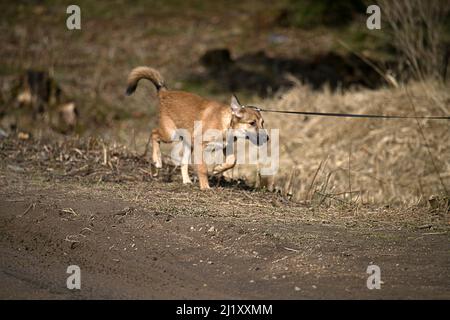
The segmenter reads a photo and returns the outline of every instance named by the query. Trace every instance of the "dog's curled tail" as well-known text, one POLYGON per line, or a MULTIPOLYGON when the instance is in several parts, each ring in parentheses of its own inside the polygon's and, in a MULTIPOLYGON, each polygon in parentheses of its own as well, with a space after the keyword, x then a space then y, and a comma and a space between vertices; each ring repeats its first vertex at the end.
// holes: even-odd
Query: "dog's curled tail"
POLYGON ((149 67, 141 66, 135 68, 129 73, 127 84, 126 95, 130 95, 136 90, 139 80, 146 79, 152 82, 155 86, 158 91, 166 88, 162 77, 160 73, 156 70, 149 67))

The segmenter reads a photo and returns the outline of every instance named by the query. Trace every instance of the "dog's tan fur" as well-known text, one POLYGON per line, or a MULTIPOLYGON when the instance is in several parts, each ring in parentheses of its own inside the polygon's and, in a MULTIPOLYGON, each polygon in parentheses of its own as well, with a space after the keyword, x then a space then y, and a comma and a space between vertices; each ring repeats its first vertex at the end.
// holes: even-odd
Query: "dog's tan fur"
MULTIPOLYGON (((206 130, 213 129, 223 132, 224 140, 227 129, 241 129, 249 132, 253 130, 257 135, 259 130, 263 129, 263 120, 259 111, 251 108, 244 108, 239 105, 235 97, 233 95, 231 106, 207 99, 191 93, 180 91, 173 91, 166 88, 163 78, 157 70, 149 67, 137 67, 130 72, 128 79, 127 95, 132 94, 135 90, 140 79, 146 79, 151 81, 157 89, 159 101, 159 128, 152 130, 151 138, 153 151, 152 156, 154 164, 158 169, 162 167, 160 147, 160 142, 168 143, 172 142, 172 138, 176 129, 184 129, 188 131, 191 137, 195 136, 194 127, 194 121, 201 121, 203 134, 206 130)), ((201 189, 209 189, 208 178, 208 170, 206 165, 202 159, 201 163, 196 164, 196 168, 201 189)), ((223 172, 235 166, 236 160, 233 155, 228 155, 224 164, 220 165, 213 170, 215 174, 223 172)), ((183 183, 191 183, 188 173, 188 166, 183 164, 181 168, 183 183)), ((202 149, 209 142, 203 141, 202 149)))

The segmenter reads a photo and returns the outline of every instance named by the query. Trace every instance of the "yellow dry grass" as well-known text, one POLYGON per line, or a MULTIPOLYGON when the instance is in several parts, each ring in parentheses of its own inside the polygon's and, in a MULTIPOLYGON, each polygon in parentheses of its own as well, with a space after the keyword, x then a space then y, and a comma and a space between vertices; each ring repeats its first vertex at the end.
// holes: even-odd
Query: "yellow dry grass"
MULTIPOLYGON (((404 204, 418 203, 428 199, 431 195, 447 196, 450 185, 450 121, 441 120, 413 120, 353 119, 312 117, 278 114, 264 114, 267 125, 273 128, 280 128, 280 170, 273 187, 290 196, 297 201, 310 200, 322 203, 334 200, 346 202, 404 204)), ((386 88, 374 91, 369 90, 340 93, 325 89, 320 92, 310 90, 307 86, 298 84, 292 89, 262 103, 266 108, 285 110, 401 115, 450 115, 450 90, 439 84, 420 82, 397 88, 386 88)))

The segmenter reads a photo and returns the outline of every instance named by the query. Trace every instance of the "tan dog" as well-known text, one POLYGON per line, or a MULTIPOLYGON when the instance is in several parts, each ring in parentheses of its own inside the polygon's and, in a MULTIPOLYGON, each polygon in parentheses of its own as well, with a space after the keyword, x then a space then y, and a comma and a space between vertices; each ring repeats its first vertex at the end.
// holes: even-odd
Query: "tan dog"
MULTIPOLYGON (((137 67, 129 74, 126 94, 130 95, 135 91, 140 79, 146 79, 151 81, 157 89, 159 101, 159 128, 152 130, 151 138, 152 142, 152 158, 154 165, 158 168, 162 167, 160 147, 160 142, 171 143, 177 129, 186 129, 192 138, 196 133, 194 129, 194 122, 201 121, 202 127, 202 134, 209 129, 213 129, 221 131, 225 142, 227 129, 235 129, 237 138, 246 138, 259 145, 268 141, 268 136, 263 126, 264 122, 259 111, 254 108, 241 106, 234 95, 231 100, 231 104, 227 105, 203 98, 199 96, 188 92, 168 90, 159 72, 152 68, 146 67, 137 67)), ((201 189, 209 189, 207 164, 203 160, 195 164, 201 189)), ((227 155, 224 163, 214 169, 214 174, 218 174, 234 167, 236 163, 236 157, 232 155, 227 155)), ((181 164, 181 170, 183 183, 191 183, 188 173, 188 164, 181 164)), ((201 148, 207 147, 209 141, 204 139, 201 148)), ((193 140, 190 145, 194 146, 193 140)))

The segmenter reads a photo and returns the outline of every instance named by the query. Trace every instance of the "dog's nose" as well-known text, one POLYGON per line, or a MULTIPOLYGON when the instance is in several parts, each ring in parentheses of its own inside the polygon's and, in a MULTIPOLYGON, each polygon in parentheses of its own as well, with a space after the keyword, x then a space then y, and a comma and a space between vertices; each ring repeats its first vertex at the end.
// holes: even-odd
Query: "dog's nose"
POLYGON ((257 143, 258 145, 262 145, 268 142, 269 141, 269 137, 266 133, 265 135, 258 136, 257 139, 257 143))

